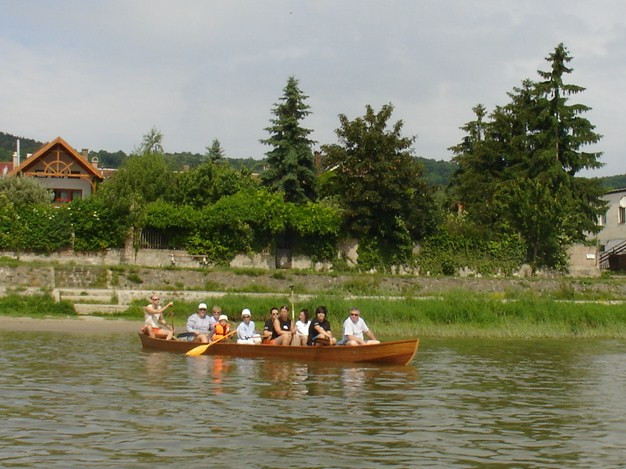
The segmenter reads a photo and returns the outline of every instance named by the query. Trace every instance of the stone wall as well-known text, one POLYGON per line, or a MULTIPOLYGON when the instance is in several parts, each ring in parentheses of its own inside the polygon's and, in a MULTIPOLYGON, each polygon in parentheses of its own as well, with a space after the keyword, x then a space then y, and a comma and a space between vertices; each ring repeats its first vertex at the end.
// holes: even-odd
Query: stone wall
MULTIPOLYGON (((101 253, 81 253, 68 250, 48 254, 20 253, 20 259, 27 262, 39 261, 48 262, 53 261, 61 264, 98 265, 104 266, 133 265, 152 267, 173 267, 194 268, 211 267, 206 256, 192 255, 184 250, 141 249, 137 251, 125 249, 111 249, 101 253)), ((568 251, 570 262, 568 268, 569 276, 600 276, 598 248, 594 246, 574 245, 568 251)), ((278 269, 276 256, 268 251, 263 253, 239 254, 230 261, 230 268, 251 268, 267 270, 278 269)), ((310 257, 299 255, 291 256, 289 264, 292 269, 303 270, 328 271, 332 270, 332 262, 313 262, 310 257)), ((358 242, 354 240, 346 240, 341 243, 337 258, 344 258, 350 267, 356 267, 358 260, 358 242)), ((419 275, 419 268, 408 268, 399 265, 393 269, 394 274, 419 275)), ((462 276, 480 276, 475 272, 463 267, 456 275, 462 276)), ((15 258, 15 253, 0 250, 0 256, 15 258)), ((517 276, 524 277, 526 267, 522 266, 517 276)), ((541 272, 536 272, 537 276, 549 276, 541 272)))
POLYGON ((569 259, 568 271, 570 276, 583 277, 595 277, 600 276, 599 259, 599 252, 597 246, 586 246, 581 244, 577 244, 570 247, 568 251, 569 259))

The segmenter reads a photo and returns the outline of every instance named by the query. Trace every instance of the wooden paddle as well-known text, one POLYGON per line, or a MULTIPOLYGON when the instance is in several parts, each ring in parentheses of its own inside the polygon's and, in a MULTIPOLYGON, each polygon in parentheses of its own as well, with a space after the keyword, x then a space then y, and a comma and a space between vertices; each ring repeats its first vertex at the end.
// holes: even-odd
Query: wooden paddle
POLYGON ((294 323, 295 319, 294 292, 294 285, 290 285, 289 287, 291 291, 291 310, 292 324, 294 323))
POLYGON ((211 346, 233 335, 238 331, 235 330, 230 332, 224 336, 216 340, 209 343, 198 346, 186 352, 186 356, 198 356, 202 354, 211 346))

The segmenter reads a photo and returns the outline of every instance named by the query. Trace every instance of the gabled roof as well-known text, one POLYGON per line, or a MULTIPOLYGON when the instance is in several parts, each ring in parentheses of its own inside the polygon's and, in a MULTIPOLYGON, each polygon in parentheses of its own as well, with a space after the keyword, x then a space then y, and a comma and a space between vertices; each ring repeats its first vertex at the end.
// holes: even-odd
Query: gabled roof
POLYGON ((94 177, 101 181, 104 179, 100 171, 95 168, 79 153, 73 148, 63 139, 60 136, 44 145, 31 156, 20 164, 17 168, 13 168, 9 175, 15 175, 26 171, 52 148, 57 144, 61 145, 66 152, 71 156, 89 173, 94 177))

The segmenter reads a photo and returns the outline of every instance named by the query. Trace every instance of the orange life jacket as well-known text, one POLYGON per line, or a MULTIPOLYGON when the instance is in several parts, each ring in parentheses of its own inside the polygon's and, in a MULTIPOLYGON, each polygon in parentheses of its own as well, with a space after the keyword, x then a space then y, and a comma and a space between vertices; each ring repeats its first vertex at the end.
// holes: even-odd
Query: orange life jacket
POLYGON ((229 333, 230 327, 228 323, 226 326, 224 326, 218 322, 214 326, 214 331, 213 340, 219 339, 229 333))

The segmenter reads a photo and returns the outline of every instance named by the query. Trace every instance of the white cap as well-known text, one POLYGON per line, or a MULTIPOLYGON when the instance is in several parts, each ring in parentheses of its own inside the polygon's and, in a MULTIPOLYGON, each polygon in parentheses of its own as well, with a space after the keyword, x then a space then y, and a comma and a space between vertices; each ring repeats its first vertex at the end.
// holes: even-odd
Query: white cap
POLYGON ((220 315, 218 319, 218 321, 224 320, 228 321, 228 319, 227 315, 220 315))
POLYGON ((201 303, 198 305, 198 309, 206 309, 204 310, 208 309, 206 304, 205 303, 201 303))
POLYGON ((246 316, 250 316, 251 318, 251 311, 249 309, 245 308, 244 310, 243 308, 241 315, 242 317, 246 316))

